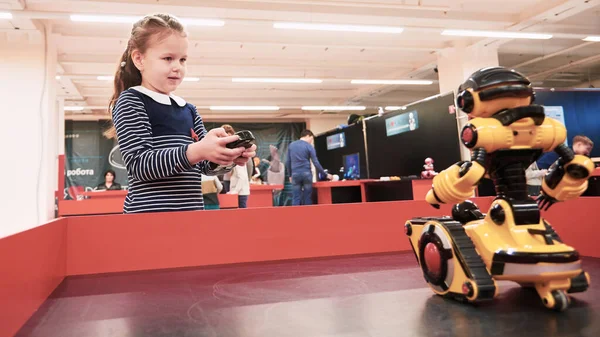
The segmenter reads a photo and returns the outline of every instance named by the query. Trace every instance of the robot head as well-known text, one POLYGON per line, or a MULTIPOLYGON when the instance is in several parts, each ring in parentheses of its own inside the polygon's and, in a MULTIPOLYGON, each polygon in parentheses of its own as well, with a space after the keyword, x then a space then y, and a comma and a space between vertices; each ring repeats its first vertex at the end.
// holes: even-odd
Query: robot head
POLYGON ((426 164, 429 165, 434 163, 434 162, 432 158, 426 158, 425 161, 426 164))
POLYGON ((459 108, 472 117, 489 117, 501 110, 532 104, 535 95, 530 81, 522 74, 514 70, 503 67, 489 67, 478 70, 474 73, 459 87, 456 104, 459 108))

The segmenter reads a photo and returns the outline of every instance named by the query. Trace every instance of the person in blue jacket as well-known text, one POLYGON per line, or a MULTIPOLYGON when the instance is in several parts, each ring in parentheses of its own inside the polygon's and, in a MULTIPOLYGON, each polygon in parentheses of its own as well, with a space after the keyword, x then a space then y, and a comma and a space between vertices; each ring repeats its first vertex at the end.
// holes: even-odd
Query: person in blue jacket
POLYGON ((323 168, 317 159, 316 152, 313 145, 314 141, 314 134, 309 130, 303 130, 300 136, 300 139, 291 143, 288 148, 288 153, 285 166, 286 171, 289 175, 293 190, 293 200, 292 205, 312 205, 312 189, 313 177, 311 169, 311 160, 318 172, 326 176, 328 180, 332 180, 332 175, 327 173, 323 168))

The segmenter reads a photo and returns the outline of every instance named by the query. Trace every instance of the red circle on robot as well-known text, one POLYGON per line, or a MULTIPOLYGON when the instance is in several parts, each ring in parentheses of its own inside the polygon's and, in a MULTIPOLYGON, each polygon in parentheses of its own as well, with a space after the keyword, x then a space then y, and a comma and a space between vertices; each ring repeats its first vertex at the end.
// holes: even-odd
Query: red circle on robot
POLYGON ((461 137, 463 141, 463 142, 470 143, 473 139, 473 132, 472 128, 468 127, 463 130, 461 137))
POLYGON ((425 246, 424 252, 425 262, 429 271, 431 275, 435 277, 439 277, 441 273, 441 267, 442 263, 441 256, 440 252, 437 246, 434 243, 430 242, 425 246))

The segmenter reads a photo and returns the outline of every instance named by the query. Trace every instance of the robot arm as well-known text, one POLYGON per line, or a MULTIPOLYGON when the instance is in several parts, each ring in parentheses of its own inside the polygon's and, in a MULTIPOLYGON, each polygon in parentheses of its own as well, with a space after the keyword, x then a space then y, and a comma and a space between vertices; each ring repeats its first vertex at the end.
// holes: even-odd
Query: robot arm
POLYGON ((542 182, 541 194, 538 198, 540 209, 546 210, 555 203, 559 201, 564 201, 577 198, 586 191, 588 184, 588 179, 591 173, 594 169, 594 165, 591 159, 585 156, 574 154, 573 151, 563 143, 554 150, 559 155, 559 159, 552 165, 542 182))
POLYGON ((426 201, 436 208, 439 208, 439 204, 444 203, 459 203, 471 197, 476 186, 486 173, 486 169, 484 165, 486 152, 483 148, 476 148, 473 152, 471 161, 466 161, 458 162, 434 177, 431 190, 426 194, 426 201))

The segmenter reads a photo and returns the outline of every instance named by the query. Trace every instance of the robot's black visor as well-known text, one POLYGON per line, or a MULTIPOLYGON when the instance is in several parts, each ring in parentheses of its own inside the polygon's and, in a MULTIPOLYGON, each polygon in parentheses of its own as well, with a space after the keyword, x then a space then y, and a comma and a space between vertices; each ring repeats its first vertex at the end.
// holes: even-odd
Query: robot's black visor
POLYGON ((500 98, 505 98, 509 97, 516 98, 524 98, 533 96, 533 90, 530 86, 518 85, 509 85, 505 86, 501 86, 483 90, 479 92, 479 97, 481 101, 488 101, 500 98))

